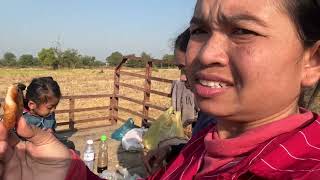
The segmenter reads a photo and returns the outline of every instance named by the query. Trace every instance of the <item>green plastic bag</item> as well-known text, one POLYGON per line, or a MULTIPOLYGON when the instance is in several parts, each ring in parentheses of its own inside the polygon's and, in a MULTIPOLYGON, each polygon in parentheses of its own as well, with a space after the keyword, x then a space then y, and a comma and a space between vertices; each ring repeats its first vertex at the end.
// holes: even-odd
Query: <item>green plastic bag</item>
POLYGON ((186 138, 183 128, 181 120, 181 113, 179 112, 174 111, 173 107, 170 107, 169 109, 159 116, 155 122, 154 121, 148 131, 144 134, 143 139, 143 143, 146 150, 151 150, 157 148, 159 143, 162 141, 173 138, 177 137, 178 138, 186 138))

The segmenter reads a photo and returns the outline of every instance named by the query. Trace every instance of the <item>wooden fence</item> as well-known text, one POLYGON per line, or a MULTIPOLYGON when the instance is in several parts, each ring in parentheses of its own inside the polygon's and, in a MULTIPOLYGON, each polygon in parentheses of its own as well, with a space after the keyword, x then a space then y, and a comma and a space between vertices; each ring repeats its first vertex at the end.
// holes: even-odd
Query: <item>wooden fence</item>
MULTIPOLYGON (((149 109, 151 108, 162 111, 164 111, 168 108, 166 107, 159 106, 150 102, 150 95, 154 94, 165 97, 170 98, 171 94, 151 89, 151 85, 152 81, 156 81, 165 83, 172 84, 172 80, 156 77, 152 77, 152 68, 154 64, 159 64, 162 62, 159 60, 152 59, 146 62, 145 73, 144 75, 121 70, 123 65, 129 60, 142 61, 142 58, 137 57, 133 56, 125 56, 121 62, 115 69, 114 76, 114 89, 113 94, 87 95, 63 96, 61 100, 64 101, 68 101, 68 109, 55 110, 56 114, 68 114, 68 119, 62 119, 63 122, 58 122, 57 126, 68 126, 67 130, 73 131, 78 130, 75 125, 93 122, 102 121, 111 121, 110 126, 118 121, 124 121, 126 120, 118 116, 119 112, 122 111, 142 118, 142 125, 148 126, 149 122, 155 120, 155 117, 149 116, 149 109), (75 108, 76 100, 83 99, 95 99, 97 98, 104 98, 110 102, 108 106, 101 106, 85 108, 75 108), (124 87, 140 91, 144 93, 143 99, 136 99, 122 95, 120 95, 119 91, 120 87, 124 87), (75 119, 75 113, 92 111, 96 111, 98 110, 104 110, 106 111, 105 115, 99 117, 83 119, 75 119), (134 77, 144 79, 144 84, 142 88, 138 86, 120 82, 122 75, 134 77), (134 111, 128 108, 119 106, 119 101, 120 99, 124 100, 141 105, 142 113, 134 111)), ((80 129, 88 129, 92 128, 101 127, 96 125, 90 125, 85 128, 80 129)), ((4 98, 0 98, 0 103, 4 102, 4 98)), ((0 113, 0 119, 2 116, 0 113)))
POLYGON ((118 115, 118 111, 123 111, 142 118, 142 126, 148 126, 148 121, 155 121, 154 117, 149 117, 149 109, 151 108, 156 109, 161 111, 165 111, 168 107, 164 107, 153 104, 150 102, 150 98, 151 94, 155 94, 161 96, 170 98, 171 94, 159 91, 153 90, 151 89, 151 85, 152 81, 156 81, 166 83, 172 84, 173 80, 155 77, 152 76, 152 68, 154 64, 161 63, 161 60, 152 59, 146 62, 145 73, 144 75, 125 71, 121 69, 124 64, 129 60, 139 61, 143 61, 142 58, 137 57, 133 56, 126 56, 119 65, 115 68, 114 79, 114 91, 113 96, 110 103, 111 107, 110 116, 113 118, 112 121, 122 120, 118 115), (121 95, 120 96, 119 92, 120 87, 124 87, 143 92, 144 96, 142 100, 135 99, 121 95), (124 75, 143 79, 145 80, 143 88, 135 85, 133 85, 120 82, 121 75, 124 75), (141 105, 142 109, 142 113, 136 112, 124 107, 119 106, 119 100, 121 99, 141 105))
MULTIPOLYGON (((81 99, 87 99, 104 98, 109 99, 113 96, 110 94, 101 94, 99 95, 88 95, 68 96, 63 96, 61 100, 67 100, 69 101, 68 105, 69 103, 68 109, 58 110, 55 111, 56 114, 68 114, 68 121, 63 122, 59 122, 57 123, 58 127, 68 125, 68 129, 66 130, 70 130, 72 131, 76 130, 75 125, 80 124, 95 122, 100 121, 108 121, 113 118, 107 115, 109 110, 110 112, 110 106, 99 106, 87 108, 75 108, 76 100, 81 99), (81 112, 96 111, 98 110, 105 110, 106 114, 106 115, 98 117, 83 119, 75 119, 75 113, 81 112)), ((100 126, 90 125, 89 126, 85 128, 80 128, 83 129, 87 129, 99 127, 100 126)), ((115 122, 111 121, 111 125, 115 122)))

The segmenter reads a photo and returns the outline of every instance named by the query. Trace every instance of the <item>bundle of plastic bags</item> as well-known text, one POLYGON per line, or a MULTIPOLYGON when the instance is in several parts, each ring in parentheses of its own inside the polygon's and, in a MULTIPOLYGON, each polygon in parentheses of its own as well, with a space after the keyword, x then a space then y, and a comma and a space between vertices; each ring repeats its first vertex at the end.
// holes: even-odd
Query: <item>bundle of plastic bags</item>
POLYGON ((140 151, 144 149, 144 147, 142 143, 143 139, 143 135, 147 130, 148 129, 140 128, 135 128, 133 129, 132 129, 125 134, 122 139, 122 145, 123 149, 127 150, 128 151, 140 151))
POLYGON ((154 121, 148 131, 144 134, 143 139, 143 144, 145 149, 147 150, 151 150, 157 148, 159 143, 166 140, 178 138, 184 139, 188 138, 185 136, 181 120, 181 113, 179 112, 174 111, 173 107, 170 107, 169 109, 159 116, 155 122, 154 121))
POLYGON ((122 126, 112 133, 111 138, 117 140, 117 141, 121 141, 123 137, 127 132, 136 127, 134 124, 134 122, 132 118, 128 118, 128 119, 122 126))

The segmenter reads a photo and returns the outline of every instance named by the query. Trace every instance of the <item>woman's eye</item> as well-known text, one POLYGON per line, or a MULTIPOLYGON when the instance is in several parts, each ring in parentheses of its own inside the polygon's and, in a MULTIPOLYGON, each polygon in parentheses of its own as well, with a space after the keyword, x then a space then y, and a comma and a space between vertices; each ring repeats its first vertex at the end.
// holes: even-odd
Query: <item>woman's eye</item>
POLYGON ((195 28, 197 29, 191 30, 191 35, 197 35, 207 33, 206 31, 200 28, 195 28))
POLYGON ((255 32, 250 30, 239 28, 235 29, 232 33, 234 35, 259 35, 255 32))

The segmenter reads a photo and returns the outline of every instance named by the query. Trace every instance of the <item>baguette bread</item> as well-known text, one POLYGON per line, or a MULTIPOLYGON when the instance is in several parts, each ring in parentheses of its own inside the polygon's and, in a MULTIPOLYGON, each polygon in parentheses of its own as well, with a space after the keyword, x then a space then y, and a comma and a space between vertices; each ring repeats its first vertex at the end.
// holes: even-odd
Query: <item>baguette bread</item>
POLYGON ((26 87, 22 84, 12 84, 8 89, 5 99, 3 110, 4 110, 3 123, 4 125, 8 130, 14 128, 17 121, 22 115, 23 111, 23 91, 25 88, 26 87))

